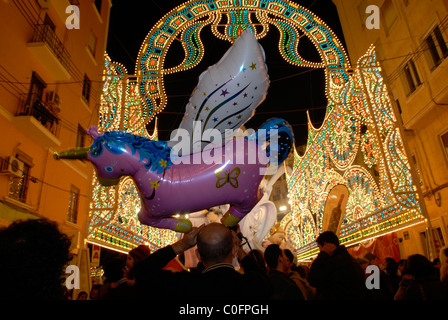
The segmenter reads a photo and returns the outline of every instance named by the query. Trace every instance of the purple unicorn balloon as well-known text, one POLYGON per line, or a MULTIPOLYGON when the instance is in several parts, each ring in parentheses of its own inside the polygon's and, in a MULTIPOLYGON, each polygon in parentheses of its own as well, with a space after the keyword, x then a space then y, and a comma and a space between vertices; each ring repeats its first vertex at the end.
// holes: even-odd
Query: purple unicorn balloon
POLYGON ((259 172, 269 164, 265 159, 277 157, 274 164, 270 160, 270 165, 278 165, 289 155, 293 142, 293 135, 289 124, 281 119, 273 119, 266 122, 259 130, 249 137, 234 139, 228 132, 233 132, 244 125, 253 115, 258 105, 265 99, 269 81, 264 51, 249 27, 234 43, 218 63, 206 70, 199 78, 199 82, 190 99, 179 129, 194 137, 197 131, 202 137, 210 130, 217 130, 224 139, 223 147, 208 149, 211 145, 207 139, 189 140, 187 144, 192 148, 181 149, 180 157, 174 150, 174 141, 154 141, 119 131, 99 133, 95 127, 88 130, 94 141, 91 147, 80 149, 74 149, 55 154, 55 158, 83 158, 93 163, 100 183, 106 186, 117 184, 121 176, 132 176, 140 192, 143 205, 138 217, 141 223, 155 227, 169 229, 179 232, 188 232, 191 228, 191 222, 187 219, 175 219, 174 215, 198 211, 223 204, 230 204, 230 209, 224 216, 222 222, 230 227, 234 226, 246 215, 250 212, 260 199, 259 186, 264 175, 259 172), (262 132, 267 134, 264 141, 262 132))
POLYGON ((154 227, 173 230, 177 232, 190 232, 191 222, 187 219, 175 219, 173 215, 194 212, 224 204, 230 204, 230 210, 224 215, 223 223, 230 227, 236 225, 256 205, 260 198, 259 186, 264 175, 259 172, 269 164, 266 160, 273 152, 272 146, 278 146, 274 165, 280 164, 288 155, 293 142, 292 130, 285 120, 272 119, 251 136, 238 138, 228 141, 223 147, 202 151, 199 158, 197 154, 176 158, 175 165, 172 160, 172 148, 163 141, 154 141, 138 136, 118 131, 98 133, 94 126, 87 131, 95 140, 90 147, 65 151, 54 155, 55 159, 68 158, 87 159, 94 165, 99 182, 105 186, 117 185, 121 176, 132 176, 141 195, 143 206, 138 215, 140 223, 154 227), (259 137, 261 131, 267 140, 260 144, 259 137), (263 150, 266 141, 271 143, 263 150), (277 143, 272 143, 274 137, 277 143))

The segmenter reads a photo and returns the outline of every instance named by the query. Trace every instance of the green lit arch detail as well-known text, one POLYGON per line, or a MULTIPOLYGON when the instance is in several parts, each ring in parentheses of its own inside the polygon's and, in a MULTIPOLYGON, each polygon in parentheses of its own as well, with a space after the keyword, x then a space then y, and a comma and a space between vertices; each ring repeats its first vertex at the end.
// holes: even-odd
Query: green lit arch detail
POLYGON ((314 13, 291 1, 271 0, 192 0, 175 7, 159 20, 147 35, 141 46, 137 60, 135 74, 140 78, 138 91, 142 103, 149 112, 148 123, 158 113, 163 111, 167 103, 164 85, 164 75, 177 72, 192 68, 198 65, 204 56, 204 46, 199 35, 205 26, 210 26, 214 35, 232 43, 241 32, 250 27, 258 39, 263 37, 268 33, 270 25, 276 27, 280 33, 279 50, 286 62, 298 67, 325 68, 325 73, 328 96, 333 87, 336 91, 342 88, 349 78, 345 70, 350 67, 348 58, 341 42, 329 27, 318 17, 314 13), (307 36, 315 46, 321 58, 321 62, 310 62, 300 57, 298 50, 299 40, 303 35, 307 36), (164 70, 164 61, 171 46, 174 41, 181 41, 185 56, 182 62, 177 66, 164 70))

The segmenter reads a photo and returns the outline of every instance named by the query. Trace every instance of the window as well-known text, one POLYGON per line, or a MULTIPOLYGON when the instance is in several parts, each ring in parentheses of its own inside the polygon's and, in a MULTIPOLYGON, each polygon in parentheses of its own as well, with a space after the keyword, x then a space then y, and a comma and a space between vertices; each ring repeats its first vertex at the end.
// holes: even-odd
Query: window
POLYGON ((421 81, 414 62, 412 59, 408 61, 403 69, 403 79, 405 90, 406 95, 409 95, 414 92, 419 85, 421 85, 421 81))
POLYGON ((386 34, 388 35, 390 30, 394 24, 398 17, 398 15, 392 0, 385 0, 381 8, 381 14, 383 25, 385 29, 386 34))
POLYGON ((435 69, 444 59, 448 54, 448 49, 444 38, 440 30, 439 26, 436 26, 429 36, 427 36, 425 40, 427 56, 428 63, 431 70, 435 69))
POLYGON ((382 61, 386 59, 386 55, 384 50, 384 46, 380 38, 375 42, 375 51, 377 59, 381 64, 382 62, 382 61))
MULTIPOLYGON (((445 240, 444 240, 442 231, 440 227, 436 227, 438 228, 432 228, 432 239, 434 243, 434 249, 437 251, 435 252, 434 253, 437 258, 439 255, 440 250, 445 246, 445 240)), ((429 254, 427 232, 421 232, 420 235, 421 242, 424 250, 425 255, 428 256, 429 254)))
POLYGON ((86 139, 87 135, 86 131, 82 126, 78 125, 77 134, 76 148, 77 147, 85 147, 86 143, 86 139))
POLYGON ((33 103, 36 100, 42 100, 43 92, 47 85, 37 73, 33 71, 32 74, 30 86, 28 94, 30 99, 33 99, 33 103))
POLYGON ((18 176, 13 178, 10 182, 9 189, 8 197, 21 202, 26 203, 27 194, 29 185, 30 178, 31 178, 30 174, 30 170, 32 166, 32 158, 31 158, 19 150, 14 156, 16 158, 23 163, 23 168, 22 166, 18 176))
POLYGON ((397 108, 400 114, 402 114, 402 110, 401 105, 398 98, 397 100, 396 98, 395 103, 396 101, 397 108))
POLYGON ((445 133, 440 136, 442 143, 445 154, 448 160, 448 132, 445 133))
POLYGON ((91 30, 89 37, 88 48, 91 53, 94 58, 95 56, 95 52, 97 39, 93 32, 91 30))
POLYGON ((83 87, 82 91, 82 95, 83 97, 86 102, 89 102, 90 97, 91 85, 91 81, 88 77, 87 75, 84 75, 83 87))
POLYGON ((29 180, 29 171, 30 167, 25 164, 23 168, 23 173, 20 177, 16 177, 12 178, 11 182, 10 182, 9 197, 16 200, 20 201, 24 203, 26 202, 29 180))
POLYGON ((80 192, 78 188, 72 185, 70 190, 69 199, 69 204, 67 217, 67 221, 74 223, 77 223, 78 210, 79 196, 80 192))

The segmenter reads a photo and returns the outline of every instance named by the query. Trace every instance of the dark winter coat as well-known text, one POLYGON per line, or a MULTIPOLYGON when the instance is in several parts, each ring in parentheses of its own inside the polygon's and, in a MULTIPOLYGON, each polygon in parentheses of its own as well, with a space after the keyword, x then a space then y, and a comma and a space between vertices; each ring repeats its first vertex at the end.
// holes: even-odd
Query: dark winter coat
POLYGON ((448 298, 444 290, 441 282, 438 277, 429 275, 417 279, 409 275, 405 275, 400 283, 399 288, 394 298, 396 300, 447 300, 448 298))
POLYGON ((354 300, 365 299, 367 296, 367 290, 365 284, 365 277, 364 272, 360 265, 356 262, 343 245, 337 247, 331 256, 328 253, 321 251, 311 266, 308 278, 309 284, 317 289, 316 296, 316 300, 354 300))
MULTIPOLYGON (((163 267, 176 256, 174 251, 171 246, 160 249, 136 264, 135 269, 135 274, 137 295, 142 299, 187 299, 192 300, 199 299, 203 300, 212 299, 216 300, 225 299, 235 300, 248 299, 267 299, 268 290, 259 289, 264 286, 260 281, 261 278, 254 276, 250 273, 241 274, 234 269, 232 265, 224 264, 218 264, 208 268, 201 272, 192 272, 186 271, 174 272, 167 270, 163 270, 163 267)), ((246 255, 245 260, 252 259, 246 255)))
POLYGON ((270 270, 268 274, 269 283, 271 287, 271 293, 270 298, 274 300, 304 300, 304 297, 300 289, 294 281, 287 275, 279 271, 275 270, 270 270))

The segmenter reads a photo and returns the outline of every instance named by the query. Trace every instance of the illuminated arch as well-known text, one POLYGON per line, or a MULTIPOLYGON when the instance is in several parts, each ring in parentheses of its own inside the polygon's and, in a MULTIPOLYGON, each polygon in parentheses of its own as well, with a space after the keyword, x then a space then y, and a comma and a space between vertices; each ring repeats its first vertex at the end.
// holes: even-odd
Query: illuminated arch
POLYGON ((339 91, 331 89, 327 93, 341 96, 338 101, 330 100, 325 118, 320 128, 314 128, 309 121, 309 131, 306 149, 302 157, 295 154, 293 171, 288 176, 289 194, 294 200, 291 214, 287 216, 292 221, 301 221, 290 228, 286 238, 297 245, 298 259, 304 259, 318 253, 317 245, 311 239, 324 230, 319 222, 320 210, 318 206, 309 206, 313 199, 320 199, 328 193, 328 188, 337 183, 345 185, 349 193, 339 235, 341 243, 349 245, 405 227, 424 222, 424 214, 409 163, 398 122, 395 116, 388 90, 381 75, 381 68, 376 58, 374 47, 372 46, 349 75, 349 79, 339 91), (317 217, 314 229, 309 227, 310 219, 305 223, 306 217, 317 217))
MULTIPOLYGON (((253 0, 192 0, 173 8, 158 21, 147 34, 139 51, 134 75, 129 75, 123 65, 112 61, 106 54, 103 75, 104 84, 100 108, 100 118, 98 126, 101 131, 120 130, 151 138, 157 138, 157 131, 150 137, 146 130, 146 124, 154 119, 167 106, 167 97, 164 87, 165 76, 196 67, 204 57, 205 47, 201 38, 201 33, 204 27, 209 27, 213 35, 231 43, 246 29, 250 28, 258 39, 265 37, 273 26, 280 34, 278 46, 280 52, 285 61, 296 67, 325 69, 327 99, 339 102, 341 89, 349 78, 345 71, 349 64, 349 60, 340 41, 327 25, 312 12, 291 1, 253 0), (299 47, 301 37, 307 37, 315 46, 320 58, 319 62, 308 61, 299 55, 299 47), (181 45, 185 55, 177 66, 165 68, 165 60, 173 45, 177 40, 181 45)), ((118 187, 102 187, 94 177, 93 186, 88 241, 113 247, 119 250, 128 250, 139 243, 146 242, 155 248, 172 243, 175 239, 175 233, 150 228, 141 235, 141 230, 146 230, 133 218, 125 218, 135 223, 128 227, 122 222, 124 217, 117 212, 126 209, 128 216, 136 212, 138 205, 138 194, 128 179, 122 179, 118 187), (131 234, 134 238, 134 245, 129 239, 131 234)), ((307 219, 308 226, 316 231, 311 220, 307 219)), ((316 132, 314 128, 310 131, 316 132)))
MULTIPOLYGON (((325 68, 327 92, 334 90, 339 91, 348 79, 345 69, 349 67, 349 60, 341 43, 331 29, 319 18, 315 14, 303 7, 290 1, 270 0, 192 0, 176 7, 170 11, 157 22, 147 35, 139 51, 135 73, 140 79, 138 93, 145 108, 149 110, 150 114, 146 121, 148 122, 166 107, 167 100, 164 84, 164 75, 183 71, 197 66, 203 57, 205 48, 201 38, 201 31, 206 26, 210 26, 213 33, 216 37, 232 43, 244 29, 251 28, 258 39, 263 38, 268 32, 271 26, 276 27, 280 34, 279 50, 285 61, 297 67, 318 68, 325 68), (302 36, 309 38, 316 48, 322 62, 311 62, 301 57, 297 50, 302 36), (163 64, 174 41, 180 41, 184 50, 184 58, 177 66, 165 69, 163 64)), ((330 93, 329 98, 338 97, 330 93)))
MULTIPOLYGON (((325 118, 320 128, 315 128, 308 118, 308 138, 305 152, 301 157, 294 150, 294 168, 288 179, 292 210, 282 221, 289 239, 297 248, 298 258, 304 258, 316 253, 315 239, 322 227, 324 201, 331 185, 338 183, 349 185, 359 196, 352 195, 352 220, 346 219, 341 231, 342 243, 350 243, 374 236, 403 225, 421 222, 423 218, 402 140, 373 46, 360 60, 355 68, 351 67, 343 46, 326 24, 310 11, 290 1, 272 0, 191 0, 174 8, 161 18, 147 35, 139 51, 134 75, 129 76, 124 68, 106 57, 103 92, 100 110, 100 131, 117 129, 149 137, 144 126, 163 111, 168 102, 164 86, 164 76, 196 67, 203 58, 205 50, 200 33, 208 25, 216 37, 232 43, 244 29, 250 28, 258 39, 265 37, 272 26, 280 32, 278 48, 285 61, 296 67, 323 69, 325 73, 325 92, 328 102, 325 118), (320 62, 310 62, 300 56, 298 48, 302 37, 307 37, 314 45, 320 57, 320 62), (176 67, 164 68, 166 57, 175 41, 180 41, 185 55, 176 67), (374 209, 362 203, 372 198, 372 189, 381 201, 374 209), (357 174, 362 180, 355 180, 357 174)), ((137 193, 130 180, 123 179, 117 188, 101 187, 94 178, 88 240, 127 250, 143 241, 156 248, 172 243, 176 238, 174 232, 157 229, 143 229, 135 224, 130 228, 121 222, 116 209, 125 207, 129 216, 134 215, 138 206, 137 193), (122 238, 127 231, 134 242, 122 238)))

